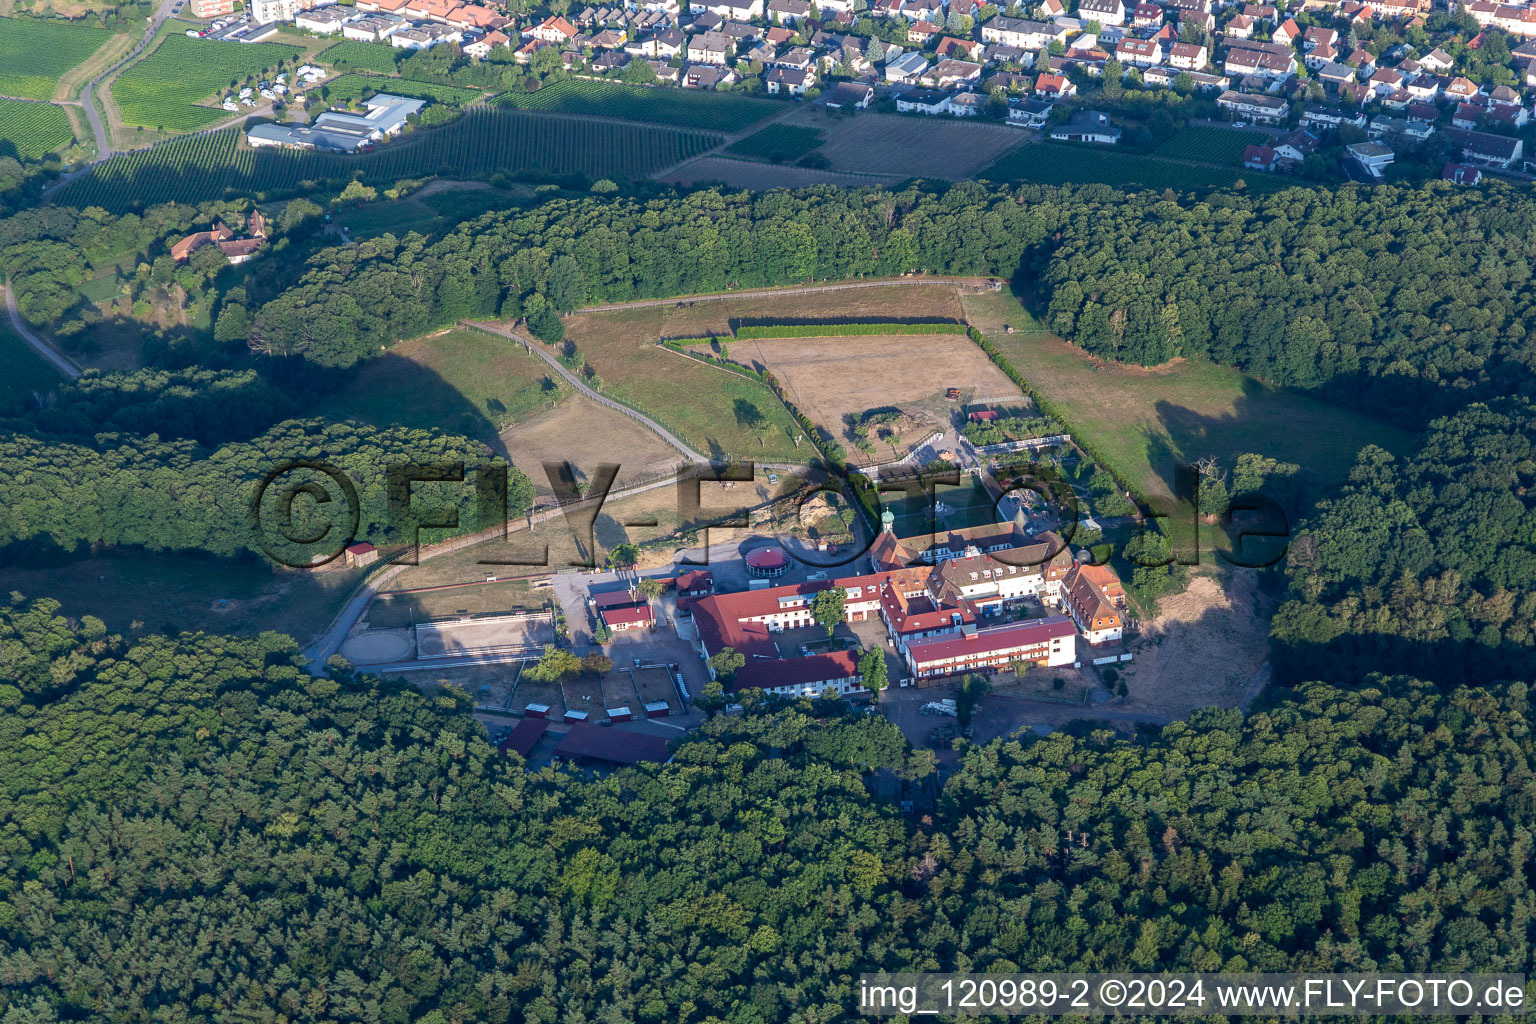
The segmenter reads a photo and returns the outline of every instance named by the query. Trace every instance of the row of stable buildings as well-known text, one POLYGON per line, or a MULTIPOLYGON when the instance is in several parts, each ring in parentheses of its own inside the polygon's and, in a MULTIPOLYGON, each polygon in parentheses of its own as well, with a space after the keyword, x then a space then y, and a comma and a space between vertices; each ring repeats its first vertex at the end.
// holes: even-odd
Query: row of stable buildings
POLYGON ((1072 555, 1061 538, 1051 532, 1030 537, 1009 523, 918 538, 896 538, 888 518, 870 553, 873 573, 679 600, 679 610, 693 615, 699 653, 706 661, 728 647, 747 659, 726 688, 732 692, 753 687, 784 696, 818 695, 830 688, 842 696, 865 693, 856 652, 842 651, 794 656, 780 647, 779 634, 816 624, 812 606, 818 593, 833 588, 843 590, 845 622, 880 621, 889 644, 916 686, 932 685, 960 674, 996 671, 1017 663, 1054 667, 1079 665, 1081 643, 1098 650, 1122 640, 1126 622, 1126 597, 1113 571, 1072 555), (1037 604, 1048 614, 1009 622, 1009 613, 1025 603, 1037 604))

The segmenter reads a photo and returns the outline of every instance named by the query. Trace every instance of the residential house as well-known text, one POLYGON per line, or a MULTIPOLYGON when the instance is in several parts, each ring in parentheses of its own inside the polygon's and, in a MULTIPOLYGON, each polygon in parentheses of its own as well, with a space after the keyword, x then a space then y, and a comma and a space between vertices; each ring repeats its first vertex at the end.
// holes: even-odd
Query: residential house
POLYGON ((1332 64, 1336 61, 1339 55, 1338 51, 1333 45, 1324 44, 1305 52, 1302 58, 1302 63, 1311 70, 1316 71, 1332 64))
POLYGON ((1162 26, 1164 19, 1164 13, 1162 8, 1152 3, 1143 2, 1136 4, 1132 14, 1132 27, 1138 29, 1157 28, 1162 26))
POLYGON ((1251 76, 1264 80, 1282 79, 1295 72, 1296 64, 1294 57, 1264 50, 1244 48, 1234 48, 1227 53, 1222 69, 1230 76, 1251 76))
POLYGON ((1062 592, 1064 605, 1077 629, 1090 645, 1098 645, 1123 639, 1127 602, 1123 587, 1118 578, 1107 566, 1074 563, 1063 582, 1062 592))
POLYGON ((1068 123, 1050 128, 1049 137, 1055 140, 1085 142, 1105 144, 1116 144, 1120 141, 1122 130, 1112 125, 1108 114, 1102 112, 1084 109, 1076 112, 1068 123))
POLYGON ((1299 129, 1280 139, 1273 148, 1280 161, 1290 164, 1300 164, 1307 156, 1317 152, 1320 146, 1319 137, 1304 129, 1299 129))
POLYGON ((1293 19, 1287 18, 1284 22, 1275 28, 1271 37, 1273 41, 1294 47, 1302 34, 1301 29, 1293 19))
POLYGON ((296 27, 324 35, 338 34, 346 23, 354 17, 355 13, 339 6, 329 5, 306 11, 296 11, 293 21, 296 27))
POLYGON ((1276 168, 1278 160, 1278 155, 1275 150, 1265 144, 1247 145, 1242 155, 1243 168, 1268 172, 1273 172, 1276 168))
POLYGON ((706 0, 700 6, 705 10, 727 20, 749 21, 755 18, 762 18, 765 14, 764 0, 706 0))
POLYGON ((1336 47, 1339 40, 1338 32, 1331 28, 1315 26, 1306 29, 1303 35, 1303 44, 1308 51, 1313 50, 1320 46, 1336 47))
POLYGON ((733 49, 732 42, 724 33, 712 31, 692 37, 687 43, 686 58, 689 62, 719 65, 725 65, 733 49))
POLYGON ((210 230, 193 233, 179 240, 170 247, 169 254, 176 263, 186 262, 194 252, 206 245, 234 239, 234 232, 222 223, 216 223, 214 227, 210 230))
POLYGON ((1048 73, 1041 73, 1036 79, 1034 90, 1036 96, 1054 99, 1063 99, 1076 95, 1077 91, 1076 85, 1060 74, 1048 73))
POLYGON ((807 0, 768 0, 766 8, 766 17, 769 22, 775 25, 795 25, 809 17, 813 6, 807 0))
POLYGON ((824 106, 833 109, 867 109, 874 99, 875 91, 869 84, 861 82, 841 82, 822 96, 824 106))
POLYGON ((446 25, 433 23, 422 23, 398 30, 389 37, 392 45, 397 48, 412 49, 422 49, 444 43, 457 43, 462 41, 463 36, 461 32, 446 25))
POLYGON ((1311 129, 1335 129, 1343 125, 1364 129, 1367 123, 1366 115, 1358 110, 1346 110, 1338 108, 1314 106, 1307 106, 1300 120, 1302 126, 1311 129))
POLYGON ((1240 14, 1233 17, 1225 26, 1223 32, 1226 39, 1250 40, 1254 32, 1255 20, 1245 15, 1240 14))
POLYGON ((1167 88, 1172 88, 1179 76, 1183 75, 1189 78, 1199 92, 1224 92, 1230 87, 1231 81, 1227 76, 1210 74, 1198 71, 1189 71, 1168 67, 1153 67, 1145 69, 1142 73, 1144 82, 1149 86, 1167 88))
POLYGON ((980 115, 984 110, 988 98, 983 93, 963 91, 952 93, 949 100, 948 111, 954 117, 975 117, 980 115))
POLYGON ((1354 69, 1345 64, 1334 62, 1317 69, 1315 76, 1320 83, 1327 87, 1336 89, 1343 84, 1356 81, 1356 74, 1354 69))
POLYGON ((913 90, 898 96, 896 100, 897 110, 901 112, 913 112, 928 115, 937 115, 949 113, 949 93, 933 90, 913 90))
POLYGON ((1465 162, 1486 167, 1508 168, 1521 158, 1523 151, 1523 141, 1519 138, 1476 131, 1470 131, 1452 128, 1446 133, 1461 147, 1462 155, 1465 162))
POLYGON ((1403 84, 1404 76, 1396 70, 1391 68, 1378 68, 1367 80, 1368 87, 1378 96, 1387 96, 1398 90, 1403 84))
POLYGON ((1200 70, 1206 67, 1209 62, 1209 52, 1206 45, 1181 42, 1176 42, 1169 45, 1168 56, 1168 62, 1170 66, 1185 70, 1200 70))
POLYGON ((1395 155, 1393 149, 1381 143, 1368 141, 1352 144, 1346 147, 1347 154, 1373 178, 1381 178, 1386 167, 1394 161, 1395 155))
POLYGON ((1462 185, 1475 186, 1482 183, 1483 177, 1481 169, 1467 164, 1447 163, 1443 169, 1441 178, 1462 185))
POLYGON ((344 38, 367 42, 378 42, 388 39, 392 34, 408 25, 404 19, 391 15, 375 14, 366 16, 342 25, 341 31, 344 38))
POLYGON ((1116 59, 1126 66, 1145 67, 1163 64, 1164 56, 1162 45, 1154 40, 1145 40, 1126 37, 1118 42, 1115 52, 1116 59))
POLYGON ((1436 48, 1419 59, 1420 64, 1426 69, 1433 72, 1442 73, 1453 69, 1455 65, 1454 60, 1440 48, 1436 48))
POLYGON ((896 59, 887 59, 884 66, 886 81, 893 83, 911 84, 916 82, 921 74, 927 69, 928 63, 925 55, 916 51, 907 53, 896 59))
POLYGON ((910 25, 907 31, 907 41, 917 46, 926 46, 934 37, 943 31, 940 27, 925 20, 918 20, 910 25))
POLYGON ((1006 123, 1013 126, 1034 129, 1043 128, 1048 123, 1050 111, 1054 108, 1054 103, 1044 100, 1014 97, 1009 100, 1006 123))
POLYGON ((786 94, 796 96, 804 95, 807 90, 814 87, 816 79, 813 71, 781 67, 772 67, 766 71, 763 77, 766 91, 770 94, 786 94))
POLYGON ((737 77, 733 71, 728 68, 718 65, 701 63, 689 65, 681 76, 681 83, 685 88, 712 89, 735 82, 737 77))
POLYGON ((956 88, 965 84, 979 81, 982 69, 980 64, 960 60, 946 59, 939 62, 919 76, 919 81, 923 84, 939 88, 956 88))
POLYGON ((1231 118, 1252 120, 1258 123, 1277 124, 1288 116, 1289 104, 1281 98, 1265 95, 1254 95, 1228 91, 1217 98, 1217 106, 1231 118))
POLYGON ((1077 11, 1077 17, 1083 21, 1096 22, 1102 26, 1120 26, 1126 24, 1127 14, 1123 0, 1080 0, 1077 11))
POLYGON ((669 27, 645 36, 627 46, 626 51, 640 56, 665 59, 677 56, 683 52, 685 41, 682 33, 675 28, 669 27))
POLYGON ((940 58, 950 58, 964 60, 974 60, 974 52, 983 45, 975 40, 962 40, 947 36, 942 38, 935 48, 935 54, 940 58))
POLYGON ((575 38, 578 33, 577 29, 563 17, 555 16, 548 19, 528 31, 527 36, 537 41, 552 45, 563 45, 575 38))
POLYGON ((991 19, 981 26, 981 37, 984 42, 999 43, 1033 51, 1046 48, 1053 42, 1065 42, 1069 32, 1059 25, 1015 19, 999 16, 991 19))
POLYGON ((482 60, 489 56, 496 47, 506 47, 511 50, 511 38, 501 31, 493 31, 475 41, 464 45, 463 50, 466 55, 478 60, 482 60))

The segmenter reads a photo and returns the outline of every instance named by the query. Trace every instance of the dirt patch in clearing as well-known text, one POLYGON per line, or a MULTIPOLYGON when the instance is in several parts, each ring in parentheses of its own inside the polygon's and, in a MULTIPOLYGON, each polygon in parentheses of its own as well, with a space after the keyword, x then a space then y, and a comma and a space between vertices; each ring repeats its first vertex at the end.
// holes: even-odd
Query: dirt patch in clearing
POLYGON ((814 422, 849 444, 852 440, 846 416, 857 420, 871 410, 897 408, 904 414, 892 423, 890 443, 875 443, 875 453, 858 453, 869 462, 892 458, 903 448, 934 429, 947 429, 965 399, 975 395, 1002 396, 1019 390, 971 341, 956 335, 900 335, 868 337, 839 337, 730 342, 730 355, 739 362, 767 369, 780 379, 792 401, 814 422), (944 395, 950 386, 961 389, 962 402, 949 401, 944 395))
POLYGON ((600 463, 618 463, 621 468, 614 485, 620 488, 672 471, 684 457, 658 436, 634 420, 577 394, 570 396, 554 408, 505 430, 499 436, 514 464, 530 475, 541 498, 554 494, 541 463, 568 461, 578 468, 578 480, 588 481, 600 463))
POLYGON ((1186 718, 1192 710, 1205 707, 1240 707, 1249 700, 1269 656, 1268 632, 1274 601, 1259 590, 1257 575, 1250 571, 1234 571, 1224 582, 1211 574, 1197 575, 1183 593, 1160 599, 1157 617, 1144 625, 1143 638, 1134 645, 1135 659, 1119 669, 1131 694, 1126 708, 1186 718))

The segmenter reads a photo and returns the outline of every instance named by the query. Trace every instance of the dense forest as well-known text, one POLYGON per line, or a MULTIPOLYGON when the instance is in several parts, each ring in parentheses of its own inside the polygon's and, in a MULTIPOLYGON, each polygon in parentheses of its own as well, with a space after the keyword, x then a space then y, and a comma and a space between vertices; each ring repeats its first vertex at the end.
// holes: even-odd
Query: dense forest
POLYGON ((1388 666, 1412 666, 1415 673, 1451 683, 1506 677, 1530 677, 1536 662, 1536 464, 1536 405, 1525 399, 1507 399, 1491 405, 1478 404, 1432 423, 1421 449, 1400 463, 1378 447, 1364 450, 1341 494, 1322 502, 1303 525, 1289 558, 1291 598, 1276 615, 1274 634, 1284 670, 1291 678, 1356 678, 1388 666))
MULTIPOLYGON (((1422 435, 1409 455, 1364 449, 1350 478, 1296 529, 1273 635, 1277 686, 1253 712, 1209 711, 1132 741, 1090 731, 968 748, 931 814, 911 818, 870 794, 871 770, 928 779, 936 764, 885 722, 821 702, 757 702, 678 741, 671 763, 587 777, 496 756, 457 690, 434 696, 346 669, 313 679, 288 636, 117 636, 49 600, 12 595, 0 612, 0 1022, 65 1020, 703 1022, 808 1024, 849 1018, 857 974, 877 969, 1528 970, 1533 960, 1533 712, 1527 687, 1536 657, 1536 404, 1532 395, 1530 199, 1505 191, 1390 188, 1270 196, 1130 197, 1104 187, 994 189, 967 183, 949 188, 554 200, 532 209, 487 214, 434 240, 413 235, 336 248, 298 237, 242 288, 237 346, 285 358, 87 376, 0 429, 0 543, 125 544, 237 554, 255 547, 248 510, 260 476, 285 457, 332 461, 359 481, 364 536, 382 537, 389 495, 383 469, 404 460, 505 464, 476 442, 433 432, 312 421, 293 366, 321 378, 459 315, 525 316, 536 327, 585 302, 912 270, 1016 277, 1054 327, 1098 355, 1147 363, 1197 354, 1394 418, 1422 435)), ((48 278, 121 244, 142 246, 152 268, 185 216, 155 210, 123 223, 94 211, 48 211, 0 222, 0 260, 37 292, 23 307, 36 316, 69 305, 48 278)), ((509 506, 526 508, 532 485, 512 469, 509 506)))
MULTIPOLYGON (((507 472, 506 515, 519 517, 532 505, 533 487, 527 476, 479 443, 433 431, 397 427, 385 429, 312 420, 286 420, 248 441, 232 441, 210 448, 188 439, 162 440, 154 435, 98 434, 87 443, 17 432, 0 435, 0 494, 0 545, 42 539, 66 550, 93 545, 137 546, 155 550, 196 550, 225 557, 250 552, 271 554, 289 564, 304 564, 315 551, 305 545, 282 545, 282 537, 304 538, 330 526, 367 541, 414 541, 414 532, 395 528, 405 520, 391 517, 391 498, 401 508, 402 495, 391 489, 390 469, 414 465, 461 464, 466 467, 464 486, 418 487, 410 506, 432 520, 457 511, 463 532, 495 525, 501 518, 478 503, 473 468, 498 466, 507 472), (263 483, 292 460, 326 464, 349 477, 357 491, 357 508, 352 510, 339 490, 324 506, 306 500, 294 510, 314 517, 293 526, 256 528, 251 506, 265 495, 277 501, 293 487, 308 484, 330 488, 313 472, 296 469, 263 492, 263 483), (301 561, 288 560, 290 549, 301 561)), ((264 509, 262 523, 275 522, 264 509)))
POLYGON ((1206 712, 1143 743, 1064 735, 971 750, 931 817, 913 820, 867 793, 865 772, 883 768, 921 779, 934 771, 931 753, 910 754, 894 725, 809 702, 717 718, 677 746, 673 762, 589 779, 499 757, 467 714, 467 694, 432 696, 363 676, 311 679, 287 637, 152 636, 125 643, 88 617, 73 629, 45 599, 0 611, 0 782, 0 1017, 17 1024, 68 1019, 256 1021, 719 1021, 772 1024, 848 1019, 858 972, 881 969, 1524 969, 1532 957, 1533 710, 1523 684, 1446 692, 1406 679, 1383 679, 1357 691, 1310 684, 1265 713, 1206 712))

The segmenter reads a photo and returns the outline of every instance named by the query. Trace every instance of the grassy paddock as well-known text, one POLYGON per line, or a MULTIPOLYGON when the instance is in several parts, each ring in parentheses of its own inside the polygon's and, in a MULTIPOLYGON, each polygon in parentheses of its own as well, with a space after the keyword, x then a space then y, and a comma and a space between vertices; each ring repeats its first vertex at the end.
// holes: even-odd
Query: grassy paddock
POLYGON ((813 458, 816 453, 809 443, 793 444, 799 431, 782 403, 765 385, 742 376, 679 357, 654 344, 664 334, 664 306, 605 313, 577 314, 567 322, 567 336, 598 372, 603 392, 650 414, 698 451, 746 458, 788 461, 813 458))
POLYGON ((480 332, 455 329, 401 343, 385 354, 358 364, 349 383, 315 412, 331 419, 354 419, 379 426, 436 427, 487 440, 509 426, 556 404, 569 390, 539 357, 526 353, 520 345, 480 332), (554 385, 546 390, 546 377, 554 385))
MULTIPOLYGON (((1046 400, 1062 412, 1075 435, 1103 455, 1110 468, 1154 499, 1172 500, 1175 465, 1212 455, 1229 468, 1239 453, 1254 452, 1299 465, 1304 505, 1287 511, 1293 524, 1318 495, 1344 481, 1361 446, 1374 443, 1400 454, 1411 447, 1410 435, 1380 422, 1292 391, 1280 390, 1232 369, 1202 361, 1180 360, 1160 368, 1143 368, 1102 363, 1044 330, 1007 291, 964 297, 970 318, 1046 400), (1005 334, 1004 324, 1015 327, 1014 335, 1005 334)), ((1174 517, 1175 537, 1186 536, 1190 515, 1186 508, 1174 517)), ((1213 528, 1203 527, 1202 546, 1218 539, 1213 528)))

